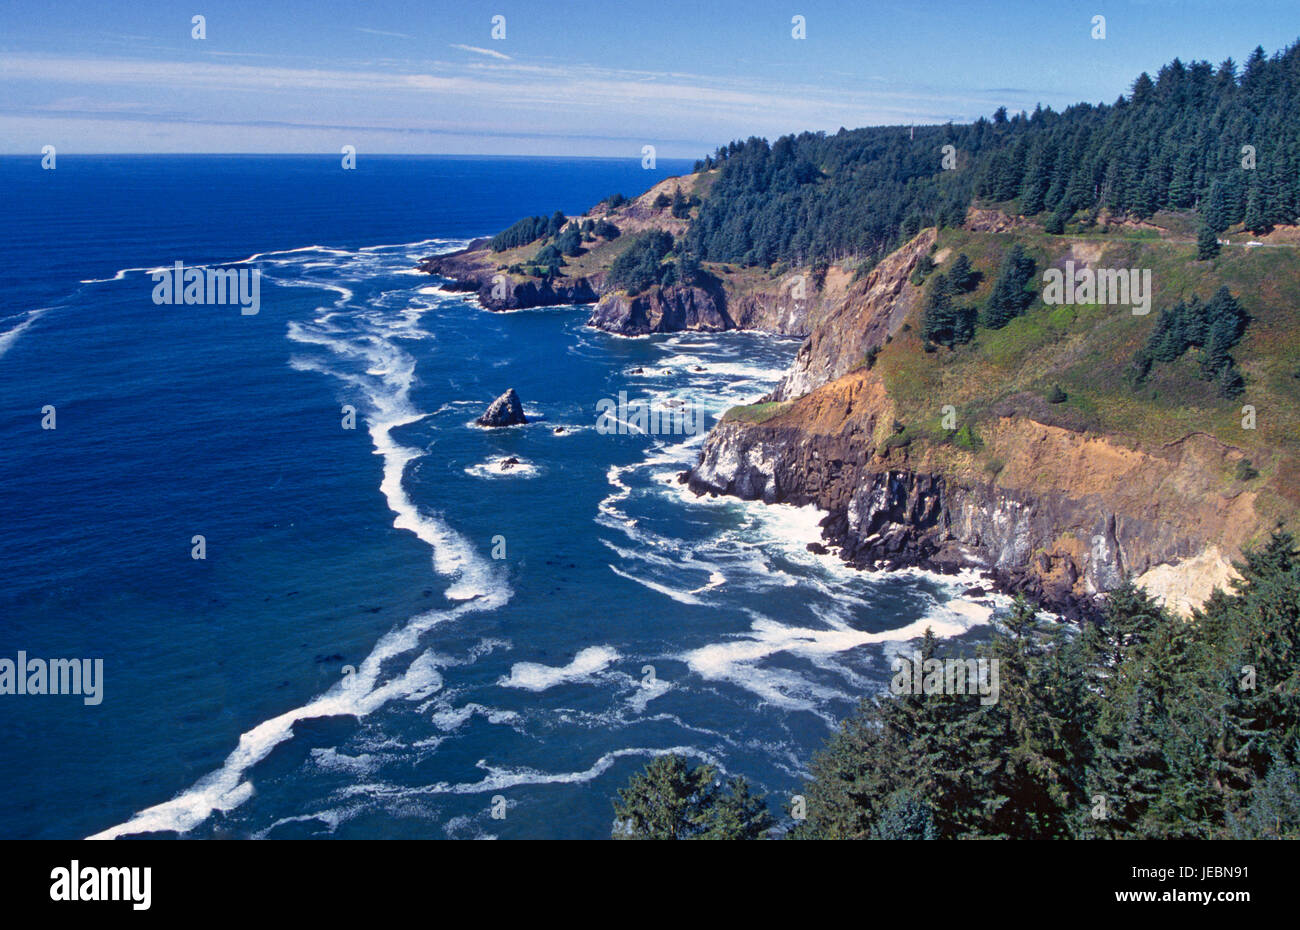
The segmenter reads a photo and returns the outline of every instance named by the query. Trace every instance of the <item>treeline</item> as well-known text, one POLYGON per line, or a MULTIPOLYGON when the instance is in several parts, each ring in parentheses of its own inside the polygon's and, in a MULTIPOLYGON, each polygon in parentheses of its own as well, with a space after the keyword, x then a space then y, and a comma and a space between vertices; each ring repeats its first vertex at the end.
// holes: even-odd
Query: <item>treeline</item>
POLYGON ((523 218, 491 238, 489 245, 492 251, 499 252, 525 245, 545 237, 558 235, 565 225, 567 220, 564 214, 557 210, 551 217, 537 216, 523 218))
POLYGON ((884 127, 784 136, 771 145, 759 137, 730 143, 696 165, 699 170, 721 169, 690 231, 692 248, 705 260, 764 265, 884 255, 925 225, 959 226, 973 197, 1010 202, 1013 210, 1026 215, 1046 214, 1047 230, 1060 233, 1068 221, 1095 222, 1102 209, 1143 219, 1161 208, 1198 209, 1213 232, 1241 222, 1257 233, 1300 216, 1300 92, 1300 47, 1298 43, 1270 58, 1258 47, 1241 69, 1230 59, 1216 67, 1203 60, 1186 65, 1177 59, 1160 69, 1155 78, 1141 74, 1128 94, 1107 105, 1077 104, 1058 114, 1049 108, 1009 116, 1004 108, 972 124, 931 127, 884 127))
MULTIPOLYGON (((1102 620, 1078 630, 1044 622, 1021 600, 978 654, 998 662, 997 702, 983 706, 979 696, 943 693, 888 695, 864 701, 811 763, 812 780, 803 788, 803 816, 788 819, 788 838, 915 839, 942 838, 1300 838, 1300 554, 1291 535, 1278 531, 1266 545, 1246 553, 1231 593, 1216 591, 1190 621, 1171 616, 1132 583, 1110 593, 1102 620)), ((633 811, 631 836, 665 837, 651 811, 682 801, 675 781, 634 779, 615 811, 626 819, 633 811)), ((693 823, 716 824, 707 810, 719 795, 730 799, 729 839, 773 835, 746 784, 728 794, 690 793, 693 823)), ((938 657, 938 643, 928 634, 920 649, 924 658, 938 657)))

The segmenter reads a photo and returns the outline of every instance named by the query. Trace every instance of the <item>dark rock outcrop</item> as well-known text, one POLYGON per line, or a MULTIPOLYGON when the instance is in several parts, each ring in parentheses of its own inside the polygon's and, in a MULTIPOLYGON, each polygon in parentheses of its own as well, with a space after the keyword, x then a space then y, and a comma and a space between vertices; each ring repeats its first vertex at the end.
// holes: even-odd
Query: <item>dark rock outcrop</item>
MULTIPOLYGON (((860 568, 920 567, 949 574, 963 568, 987 568, 998 591, 1024 594, 1074 620, 1097 611, 1101 594, 1114 588, 1128 575, 1139 576, 1160 565, 1176 565, 1196 558, 1212 544, 1205 531, 1250 525, 1252 503, 1246 496, 1221 497, 1213 491, 1215 477, 1234 454, 1208 437, 1195 437, 1153 453, 1131 450, 1024 419, 1005 419, 990 435, 1008 461, 998 480, 982 472, 942 466, 925 456, 875 447, 868 419, 849 418, 838 431, 827 431, 811 412, 819 396, 837 389, 838 381, 766 423, 725 420, 712 430, 686 482, 694 491, 798 505, 813 504, 828 513, 821 523, 824 538, 838 547, 842 559, 860 568), (1090 476, 1078 463, 1091 463, 1090 476)), ((848 395, 861 405, 866 394, 848 395)))
POLYGON ((684 331, 714 332, 737 328, 726 312, 726 299, 720 288, 707 288, 696 286, 674 286, 666 288, 654 287, 635 296, 620 291, 608 293, 601 298, 588 321, 589 326, 624 335, 637 335, 684 331))
MULTIPOLYGON (((843 300, 843 283, 806 297, 794 286, 798 273, 738 285, 725 276, 708 279, 696 285, 653 286, 634 296, 606 287, 604 269, 582 276, 535 277, 506 271, 486 246, 488 240, 479 239, 463 250, 424 258, 417 268, 442 279, 446 291, 473 293, 482 308, 496 312, 546 306, 596 304, 587 325, 622 335, 641 335, 682 331, 754 330, 781 335, 807 336, 813 320, 843 300)), ((847 280, 847 274, 836 273, 833 278, 847 280)))
POLYGON ((488 427, 501 427, 528 423, 520 400, 514 389, 510 388, 493 402, 482 415, 475 421, 478 425, 488 427))

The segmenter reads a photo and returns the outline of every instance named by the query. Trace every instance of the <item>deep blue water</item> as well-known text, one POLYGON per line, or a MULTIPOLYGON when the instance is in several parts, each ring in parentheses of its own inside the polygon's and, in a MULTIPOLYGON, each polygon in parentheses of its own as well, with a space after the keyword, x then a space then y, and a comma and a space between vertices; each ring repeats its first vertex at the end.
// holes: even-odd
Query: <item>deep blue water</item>
POLYGON ((681 400, 717 413, 769 391, 798 342, 739 333, 621 339, 585 328, 584 307, 487 314, 412 270, 416 260, 535 213, 577 213, 616 190, 633 196, 685 164, 592 160, 369 157, 345 173, 335 157, 60 157, 56 171, 41 171, 38 158, 0 158, 0 437, 0 657, 103 658, 103 703, 92 708, 73 695, 0 695, 0 836, 53 838, 122 833, 296 837, 607 837, 615 791, 656 752, 674 749, 755 781, 779 809, 835 723, 888 678, 888 657, 928 622, 952 636, 979 636, 980 611, 953 599, 960 583, 917 574, 859 574, 807 551, 817 513, 684 495, 672 476, 694 461, 700 437, 601 434, 594 427, 601 398, 681 400), (261 312, 243 316, 235 306, 156 306, 148 268, 241 261, 262 273, 261 312), (470 423, 507 386, 517 388, 533 424, 496 432, 470 423), (342 428, 343 404, 357 408, 357 429, 342 428), (500 475, 491 466, 511 455, 524 464, 500 475), (206 537, 206 560, 190 557, 195 534, 206 537), (41 429, 45 406, 56 408, 57 429, 41 429))

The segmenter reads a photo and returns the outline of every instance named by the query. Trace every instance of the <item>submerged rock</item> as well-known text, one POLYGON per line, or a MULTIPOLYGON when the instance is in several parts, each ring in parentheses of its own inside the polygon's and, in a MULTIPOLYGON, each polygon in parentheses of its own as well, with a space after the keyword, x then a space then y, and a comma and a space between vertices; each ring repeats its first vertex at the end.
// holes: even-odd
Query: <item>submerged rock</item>
POLYGON ((520 400, 514 389, 510 388, 502 395, 496 399, 476 421, 478 425, 488 427, 501 427, 527 423, 520 400))

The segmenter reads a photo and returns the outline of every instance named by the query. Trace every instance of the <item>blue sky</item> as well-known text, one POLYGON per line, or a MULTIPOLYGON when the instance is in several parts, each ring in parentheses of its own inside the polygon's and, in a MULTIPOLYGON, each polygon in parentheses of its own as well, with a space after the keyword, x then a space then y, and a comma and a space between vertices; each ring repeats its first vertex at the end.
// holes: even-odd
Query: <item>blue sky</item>
POLYGON ((295 2, 190 0, 186 3, 18 2, 0 3, 0 153, 32 153, 51 143, 61 152, 337 152, 344 143, 368 153, 487 153, 640 157, 641 145, 654 143, 661 157, 698 157, 730 138, 867 125, 967 121, 1005 105, 1012 110, 1114 100, 1142 70, 1152 71, 1174 57, 1242 60, 1257 44, 1272 52, 1300 38, 1297 0, 1215 0, 931 2, 679 1, 565 0, 549 3, 370 0, 295 2), (206 39, 191 38, 191 16, 206 16, 206 39), (807 39, 793 40, 791 18, 805 16, 807 39), (1106 39, 1092 39, 1092 17, 1106 16, 1106 39), (505 16, 506 38, 492 39, 492 16, 505 16))

